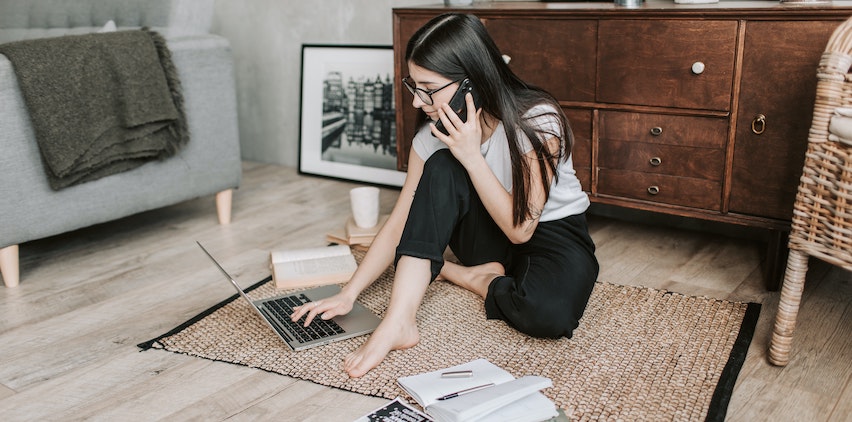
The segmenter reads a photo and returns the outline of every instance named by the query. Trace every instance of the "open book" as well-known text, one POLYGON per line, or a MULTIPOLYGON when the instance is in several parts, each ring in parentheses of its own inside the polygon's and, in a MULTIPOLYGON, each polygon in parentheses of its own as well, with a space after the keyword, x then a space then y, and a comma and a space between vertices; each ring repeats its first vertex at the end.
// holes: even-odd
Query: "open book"
POLYGON ((554 403, 538 391, 553 386, 550 379, 537 376, 527 376, 517 379, 506 371, 484 359, 479 359, 468 363, 436 371, 400 378, 398 382, 414 400, 424 408, 425 412, 439 422, 452 421, 513 421, 522 422, 543 421, 557 416, 558 412, 554 403), (467 376, 457 376, 460 374, 470 374, 467 376))
POLYGON ((270 256, 270 265, 274 281, 277 288, 297 288, 320 285, 334 284, 348 281, 357 268, 357 264, 348 245, 337 245, 332 246, 292 250, 271 251, 270 256))

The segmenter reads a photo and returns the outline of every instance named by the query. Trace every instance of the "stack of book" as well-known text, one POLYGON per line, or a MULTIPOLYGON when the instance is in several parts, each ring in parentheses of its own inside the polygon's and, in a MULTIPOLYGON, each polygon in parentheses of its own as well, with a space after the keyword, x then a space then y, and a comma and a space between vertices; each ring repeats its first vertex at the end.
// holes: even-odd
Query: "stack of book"
POLYGON ((368 228, 361 228, 356 225, 353 217, 349 216, 343 226, 326 234, 326 240, 332 243, 343 245, 369 247, 378 232, 387 220, 390 215, 381 215, 376 226, 368 228))

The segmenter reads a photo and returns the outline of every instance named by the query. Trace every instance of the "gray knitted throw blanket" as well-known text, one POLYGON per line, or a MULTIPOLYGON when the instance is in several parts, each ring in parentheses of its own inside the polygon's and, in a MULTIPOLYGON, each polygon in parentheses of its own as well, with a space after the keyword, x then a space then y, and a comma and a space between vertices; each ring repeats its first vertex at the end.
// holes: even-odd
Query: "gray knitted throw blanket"
POLYGON ((173 156, 188 140, 180 83, 165 41, 158 33, 144 29, 136 30, 27 40, 0 45, 0 50, 12 63, 29 113, 50 186, 56 190, 135 168, 147 162, 173 156))

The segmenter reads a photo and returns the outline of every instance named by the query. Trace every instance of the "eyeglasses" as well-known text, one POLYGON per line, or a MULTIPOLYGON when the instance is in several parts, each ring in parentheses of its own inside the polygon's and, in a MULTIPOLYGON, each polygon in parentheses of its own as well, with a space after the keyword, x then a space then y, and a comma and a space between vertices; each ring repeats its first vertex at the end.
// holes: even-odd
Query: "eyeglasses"
POLYGON ((410 76, 406 76, 401 80, 406 87, 413 95, 417 95, 426 105, 433 105, 434 103, 432 95, 441 90, 460 81, 464 79, 455 80, 441 87, 431 90, 427 90, 420 88, 416 87, 410 80, 410 76))

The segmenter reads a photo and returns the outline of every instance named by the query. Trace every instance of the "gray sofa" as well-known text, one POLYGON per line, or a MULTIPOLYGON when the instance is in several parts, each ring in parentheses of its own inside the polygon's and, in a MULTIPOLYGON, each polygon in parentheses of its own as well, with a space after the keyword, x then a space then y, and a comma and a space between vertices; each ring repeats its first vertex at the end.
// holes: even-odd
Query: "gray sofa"
POLYGON ((228 42, 222 37, 211 34, 214 0, 0 0, 0 43, 30 39, 96 32, 112 19, 120 30, 148 26, 165 37, 182 85, 187 123, 190 135, 189 143, 176 155, 170 158, 145 164, 136 169, 55 191, 49 187, 33 132, 12 65, 5 56, 0 55, 0 199, 0 271, 7 287, 16 286, 19 280, 19 244, 215 193, 220 224, 230 221, 231 191, 240 184, 241 172, 233 65, 228 42))

